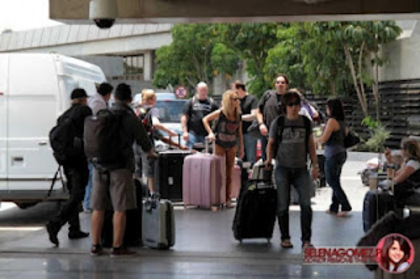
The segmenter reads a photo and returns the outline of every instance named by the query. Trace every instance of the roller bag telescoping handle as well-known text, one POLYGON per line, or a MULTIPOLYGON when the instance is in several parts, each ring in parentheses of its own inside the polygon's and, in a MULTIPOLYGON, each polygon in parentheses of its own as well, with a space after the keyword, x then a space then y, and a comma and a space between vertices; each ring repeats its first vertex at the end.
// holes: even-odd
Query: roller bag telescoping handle
MULTIPOLYGON (((210 141, 207 136, 205 139, 205 153, 210 153, 209 147, 210 143, 210 141)), ((212 153, 215 153, 215 140, 213 140, 212 143, 212 153)))
POLYGON ((263 182, 269 184, 267 185, 272 185, 272 178, 271 180, 272 174, 272 170, 273 172, 272 165, 270 170, 265 170, 265 165, 263 164, 256 167, 258 168, 257 174, 257 178, 255 179, 251 179, 248 181, 259 182, 263 182), (262 172, 262 176, 261 174, 262 172), (260 178, 261 177, 263 178, 260 178))
MULTIPOLYGON (((176 149, 176 146, 172 145, 172 138, 169 134, 169 149, 176 149)), ((181 149, 181 135, 179 134, 177 134, 178 142, 178 148, 181 149)))

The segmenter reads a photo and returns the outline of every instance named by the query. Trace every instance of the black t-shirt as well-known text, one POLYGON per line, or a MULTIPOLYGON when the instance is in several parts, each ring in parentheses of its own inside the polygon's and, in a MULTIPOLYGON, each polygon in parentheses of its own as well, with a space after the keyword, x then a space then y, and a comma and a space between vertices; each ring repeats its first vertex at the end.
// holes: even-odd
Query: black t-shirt
POLYGON ((184 106, 183 111, 183 115, 187 115, 188 119, 188 131, 200 136, 206 136, 207 132, 204 127, 202 120, 206 115, 218 109, 218 105, 214 101, 209 98, 205 100, 200 100, 196 97, 192 97, 184 106))
MULTIPOLYGON (((248 94, 241 99, 240 103, 242 115, 250 114, 252 110, 257 109, 258 105, 258 101, 256 97, 250 94, 248 94)), ((247 133, 247 130, 249 126, 250 126, 252 122, 248 121, 242 121, 242 130, 243 134, 247 133)))
POLYGON ((276 91, 269 90, 264 93, 258 105, 259 108, 263 115, 265 125, 267 126, 267 129, 269 129, 272 122, 275 118, 283 114, 281 110, 281 96, 279 93, 278 95, 276 91))

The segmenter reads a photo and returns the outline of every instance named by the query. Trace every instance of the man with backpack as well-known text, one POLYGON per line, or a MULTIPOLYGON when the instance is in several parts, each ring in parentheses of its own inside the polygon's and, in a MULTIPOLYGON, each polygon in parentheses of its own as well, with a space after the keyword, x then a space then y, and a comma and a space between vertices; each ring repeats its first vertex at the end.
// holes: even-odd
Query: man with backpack
POLYGON ((205 136, 207 136, 207 132, 204 127, 202 120, 206 115, 218 109, 218 105, 214 101, 212 98, 208 97, 208 87, 206 83, 200 82, 196 86, 197 94, 190 99, 184 106, 183 111, 181 118, 181 123, 183 131, 183 138, 189 148, 192 149, 195 143, 205 143, 205 136))
MULTIPOLYGON (((115 117, 109 119, 114 119, 114 123, 106 122, 102 132, 99 139, 99 158, 90 158, 94 163, 92 196, 91 201, 91 206, 93 210, 91 221, 92 241, 91 256, 97 256, 102 254, 103 250, 100 242, 105 210, 110 209, 114 209, 113 220, 113 242, 110 257, 116 257, 133 256, 137 253, 127 250, 123 245, 123 241, 126 225, 126 210, 137 208, 135 189, 133 178, 134 164, 133 142, 139 144, 149 157, 156 157, 152 145, 143 126, 138 120, 130 106, 131 100, 131 88, 126 83, 122 83, 117 86, 114 95, 115 103, 112 108, 104 112, 115 117), (108 128, 115 128, 114 132, 110 134, 108 128)), ((101 110, 97 115, 101 117, 101 110)))
POLYGON ((266 148, 268 139, 269 131, 270 126, 273 120, 278 116, 282 114, 281 105, 281 99, 283 94, 287 91, 289 83, 287 76, 283 74, 278 74, 274 80, 276 89, 275 91, 271 90, 265 92, 259 102, 256 116, 258 123, 260 132, 262 136, 261 139, 262 158, 264 162, 266 159, 266 148))
POLYGON ((58 247, 59 243, 57 235, 62 226, 67 222, 69 223, 69 230, 68 237, 71 239, 77 239, 86 237, 90 234, 80 230, 79 211, 85 193, 85 189, 88 179, 88 167, 86 158, 83 147, 84 119, 92 114, 92 110, 87 105, 87 95, 84 89, 78 88, 72 91, 71 96, 71 107, 58 118, 57 125, 50 131, 50 142, 54 152, 54 155, 58 163, 63 166, 64 172, 67 179, 67 185, 70 195, 69 199, 65 201, 59 212, 47 223, 46 228, 49 235, 49 240, 58 247))
MULTIPOLYGON (((96 115, 98 111, 102 110, 107 108, 111 95, 113 88, 113 86, 106 82, 100 84, 96 94, 88 99, 88 105, 92 110, 93 115, 96 115)), ((91 163, 89 163, 89 178, 88 183, 86 186, 86 190, 83 205, 85 213, 89 213, 92 211, 90 206, 90 202, 92 185, 92 173, 93 167, 91 163)))
POLYGON ((311 240, 311 224, 312 220, 311 195, 311 190, 312 184, 307 167, 307 155, 309 154, 312 165, 312 178, 316 180, 318 176, 317 159, 315 145, 312 130, 312 123, 308 118, 299 114, 301 101, 299 95, 295 92, 287 92, 282 97, 282 110, 285 115, 280 116, 272 121, 269 131, 269 139, 267 147, 267 159, 265 162, 266 167, 271 168, 271 159, 276 158, 276 168, 275 172, 276 176, 277 194, 277 212, 281 236, 281 246, 284 248, 293 248, 290 238, 289 229, 289 214, 290 196, 291 184, 295 187, 298 193, 301 210, 301 228, 302 234, 301 239, 303 248, 312 247, 311 240))

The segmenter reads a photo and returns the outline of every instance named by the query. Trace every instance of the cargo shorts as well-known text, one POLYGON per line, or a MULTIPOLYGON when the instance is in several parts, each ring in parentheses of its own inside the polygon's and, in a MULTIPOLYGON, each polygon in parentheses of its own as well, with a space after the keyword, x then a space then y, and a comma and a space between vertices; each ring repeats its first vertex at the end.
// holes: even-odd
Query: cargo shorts
POLYGON ((101 211, 105 210, 124 211, 135 208, 137 207, 136 200, 135 185, 134 187, 133 175, 131 171, 127 169, 118 169, 110 171, 109 174, 101 174, 94 168, 92 180, 93 181, 91 197, 91 209, 101 211))

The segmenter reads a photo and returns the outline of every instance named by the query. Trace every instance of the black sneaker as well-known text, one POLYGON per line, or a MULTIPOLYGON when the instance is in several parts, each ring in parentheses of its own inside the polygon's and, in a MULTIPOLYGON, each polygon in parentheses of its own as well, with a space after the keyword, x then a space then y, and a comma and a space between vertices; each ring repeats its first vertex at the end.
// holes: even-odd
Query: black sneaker
POLYGON ((103 253, 103 249, 101 245, 99 244, 94 245, 94 243, 91 248, 90 254, 92 255, 90 256, 98 256, 102 254, 103 253))
POLYGON ((314 245, 309 241, 304 241, 302 244, 302 248, 304 249, 309 248, 314 248, 314 245))
POLYGON ((57 237, 57 235, 59 231, 59 227, 50 222, 46 225, 46 229, 47 231, 49 236, 49 240, 54 244, 56 245, 54 246, 59 246, 59 241, 57 237))
POLYGON ((111 250, 110 257, 115 258, 133 257, 137 255, 137 252, 135 251, 128 250, 124 247, 113 247, 111 250))
POLYGON ((71 231, 73 232, 69 232, 68 235, 69 239, 77 239, 84 238, 89 236, 89 233, 88 233, 81 231, 71 231))

